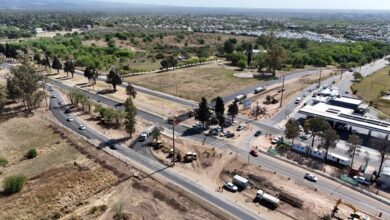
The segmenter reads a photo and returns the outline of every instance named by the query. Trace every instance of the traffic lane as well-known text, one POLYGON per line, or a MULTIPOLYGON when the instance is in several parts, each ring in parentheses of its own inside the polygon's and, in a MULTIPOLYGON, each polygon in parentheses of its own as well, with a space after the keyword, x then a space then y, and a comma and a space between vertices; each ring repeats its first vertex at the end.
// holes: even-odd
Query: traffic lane
MULTIPOLYGON (((223 97, 224 102, 228 102, 233 101, 235 97, 242 94, 246 94, 253 93, 256 88, 263 86, 270 86, 277 83, 281 83, 281 79, 277 79, 273 80, 263 81, 258 84, 233 93, 227 96, 223 97)), ((302 71, 298 71, 293 73, 288 74, 285 76, 285 80, 288 80, 312 74, 318 73, 318 70, 306 70, 302 71)))
MULTIPOLYGON (((201 198, 203 198, 221 208, 227 212, 240 219, 262 219, 262 218, 251 213, 242 208, 225 201, 212 194, 205 189, 199 186, 194 182, 177 174, 166 169, 167 167, 153 161, 140 154, 121 145, 117 145, 118 147, 117 151, 123 154, 128 157, 132 160, 136 161, 141 164, 147 164, 148 168, 155 171, 159 171, 159 174, 177 184, 181 185, 187 190, 201 198)), ((79 122, 77 118, 74 117, 75 123, 67 123, 67 116, 64 112, 64 108, 58 104, 58 100, 62 100, 60 94, 54 90, 53 93, 58 94, 57 98, 52 98, 50 104, 51 110, 56 118, 62 123, 66 126, 80 134, 85 136, 91 139, 95 139, 104 143, 111 141, 104 136, 92 130, 87 125, 85 130, 79 130, 77 124, 79 122)))

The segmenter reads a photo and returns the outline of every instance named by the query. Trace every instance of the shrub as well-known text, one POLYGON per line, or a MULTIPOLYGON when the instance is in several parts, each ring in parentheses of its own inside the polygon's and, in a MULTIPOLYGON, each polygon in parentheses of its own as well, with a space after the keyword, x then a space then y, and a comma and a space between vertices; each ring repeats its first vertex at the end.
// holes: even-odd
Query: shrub
POLYGON ((4 194, 8 195, 16 193, 21 191, 27 179, 24 175, 18 174, 19 175, 14 175, 6 177, 3 181, 3 190, 4 194))
POLYGON ((0 167, 5 167, 8 163, 8 162, 5 158, 1 157, 0 158, 0 167))
POLYGON ((37 157, 38 153, 36 149, 34 148, 33 148, 29 150, 25 156, 27 159, 32 159, 36 157, 37 157))

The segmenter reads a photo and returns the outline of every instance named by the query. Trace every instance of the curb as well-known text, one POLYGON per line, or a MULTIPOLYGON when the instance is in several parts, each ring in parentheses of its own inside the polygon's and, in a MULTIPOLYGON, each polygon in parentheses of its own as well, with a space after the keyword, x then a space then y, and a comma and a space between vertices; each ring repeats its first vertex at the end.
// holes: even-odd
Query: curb
POLYGON ((263 150, 258 150, 262 153, 266 155, 285 162, 290 164, 296 166, 314 173, 321 176, 329 179, 338 183, 351 189, 361 193, 374 199, 385 204, 390 206, 390 201, 382 197, 376 195, 372 193, 362 189, 352 186, 351 185, 344 182, 339 179, 336 178, 323 173, 313 169, 297 164, 297 163, 282 157, 278 156, 271 155, 267 153, 267 152, 263 150))

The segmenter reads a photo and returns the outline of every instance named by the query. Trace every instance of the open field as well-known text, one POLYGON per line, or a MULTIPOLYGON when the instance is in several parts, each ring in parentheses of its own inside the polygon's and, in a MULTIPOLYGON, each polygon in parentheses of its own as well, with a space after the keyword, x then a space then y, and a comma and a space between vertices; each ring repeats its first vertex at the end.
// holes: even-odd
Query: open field
POLYGON ((0 195, 0 219, 100 219, 113 219, 115 215, 121 214, 127 219, 218 219, 218 218, 180 193, 141 172, 129 164, 124 163, 76 136, 67 130, 57 126, 52 121, 52 116, 42 109, 38 109, 33 116, 25 117, 21 115, 1 115, 0 132, 3 136, 0 140, 0 155, 10 161, 4 168, 0 168, 0 179, 11 174, 20 173, 26 175, 28 180, 25 186, 21 192, 8 196, 0 195), (22 157, 30 147, 35 147, 38 151, 38 156, 33 159, 27 160, 22 157))
POLYGON ((234 91, 253 85, 259 82, 259 80, 238 78, 232 75, 236 72, 230 69, 225 68, 215 63, 205 65, 181 69, 160 73, 129 77, 125 78, 127 82, 181 97, 198 101, 203 97, 210 99, 220 96, 226 95, 234 91))
POLYGON ((372 106, 376 108, 386 114, 390 116, 390 100, 385 100, 380 98, 380 94, 382 91, 387 92, 390 88, 390 77, 389 73, 390 67, 387 67, 381 70, 380 70, 375 73, 368 76, 364 78, 361 82, 355 83, 351 87, 353 91, 357 91, 356 95, 362 98, 368 103, 372 102, 372 106))

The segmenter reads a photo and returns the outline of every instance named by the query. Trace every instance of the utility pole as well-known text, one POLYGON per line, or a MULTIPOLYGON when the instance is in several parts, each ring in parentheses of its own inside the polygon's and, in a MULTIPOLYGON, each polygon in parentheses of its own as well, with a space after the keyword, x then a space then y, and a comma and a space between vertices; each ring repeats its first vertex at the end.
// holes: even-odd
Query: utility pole
POLYGON ((173 146, 172 144, 173 150, 172 164, 172 168, 175 164, 175 159, 176 155, 175 148, 175 128, 176 118, 174 115, 173 120, 172 126, 173 124, 172 130, 173 130, 172 134, 173 146))
POLYGON ((257 101, 256 103, 256 119, 257 121, 260 110, 259 108, 259 104, 257 101))
POLYGON ((321 88, 321 81, 322 71, 322 67, 320 67, 320 72, 319 77, 318 88, 321 88))
POLYGON ((280 105, 280 109, 282 106, 283 100, 284 90, 285 76, 283 76, 282 79, 283 80, 282 83, 281 96, 280 105))

